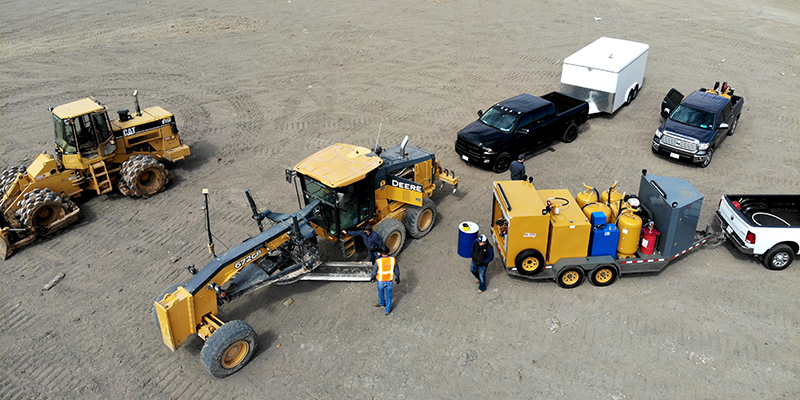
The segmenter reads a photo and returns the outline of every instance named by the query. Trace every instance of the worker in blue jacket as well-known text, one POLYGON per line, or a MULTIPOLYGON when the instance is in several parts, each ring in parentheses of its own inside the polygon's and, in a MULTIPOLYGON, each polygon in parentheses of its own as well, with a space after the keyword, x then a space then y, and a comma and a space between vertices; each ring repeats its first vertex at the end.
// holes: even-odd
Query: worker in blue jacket
POLYGON ((377 233, 373 231, 371 225, 365 225, 362 230, 350 231, 342 230, 343 234, 349 235, 354 237, 359 235, 363 240, 369 255, 369 260, 372 264, 377 258, 377 253, 384 245, 382 238, 377 233))
POLYGON ((483 293, 486 289, 486 271, 489 263, 493 260, 494 256, 493 246, 488 243, 486 235, 480 234, 473 244, 472 247, 472 262, 470 268, 470 272, 474 275, 476 279, 475 283, 479 283, 478 293, 483 293))

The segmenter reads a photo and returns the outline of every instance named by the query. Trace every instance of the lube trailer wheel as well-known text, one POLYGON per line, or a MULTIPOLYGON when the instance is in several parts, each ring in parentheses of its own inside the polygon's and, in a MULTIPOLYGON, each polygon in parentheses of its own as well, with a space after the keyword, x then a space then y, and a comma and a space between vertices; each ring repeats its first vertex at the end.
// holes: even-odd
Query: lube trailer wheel
POLYGON ((564 268, 558 275, 557 278, 557 283, 563 288, 567 289, 571 289, 580 286, 585 278, 583 270, 579 267, 573 266, 564 268))
POLYGON ((250 360, 256 349, 256 334, 252 327, 239 319, 226 323, 212 333, 201 350, 201 360, 204 367, 211 375, 217 378, 224 378, 240 370, 250 360))
POLYGON ((543 270, 545 265, 543 256, 538 250, 532 249, 527 249, 518 254, 515 260, 515 265, 519 273, 523 275, 530 276, 538 274, 543 270))
POLYGON ((590 280, 593 285, 601 287, 608 286, 612 284, 616 281, 618 277, 618 273, 616 268, 612 265, 600 265, 591 271, 590 276, 590 280))

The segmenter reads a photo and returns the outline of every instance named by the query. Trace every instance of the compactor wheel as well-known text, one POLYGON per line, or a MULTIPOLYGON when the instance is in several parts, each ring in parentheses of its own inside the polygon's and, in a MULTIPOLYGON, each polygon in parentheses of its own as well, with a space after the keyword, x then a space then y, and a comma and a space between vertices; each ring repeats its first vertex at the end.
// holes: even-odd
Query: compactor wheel
POLYGON ((4 260, 8 258, 11 254, 12 250, 12 248, 8 240, 5 235, 0 235, 0 259, 4 260))
POLYGON ((167 171, 163 165, 150 155, 136 155, 122 163, 120 191, 124 194, 129 190, 135 196, 146 198, 155 194, 162 190, 168 181, 167 171), (122 189, 123 184, 128 190, 122 189))
POLYGON ((404 222, 408 234, 413 238, 418 239, 428 234, 433 227, 436 216, 436 205, 434 201, 429 198, 423 198, 421 207, 414 206, 410 206, 406 212, 404 222))
POLYGON ((66 216, 66 207, 62 199, 56 193, 49 189, 37 189, 24 195, 22 200, 18 203, 18 209, 16 214, 23 226, 30 228, 44 228, 66 216))
POLYGON ((0 175, 0 197, 4 196, 6 186, 10 184, 16 180, 17 176, 21 173, 26 173, 26 168, 23 166, 16 166, 8 169, 4 171, 0 175))
POLYGON ((390 256, 396 256, 402 249, 405 240, 406 232, 405 228, 401 222, 392 218, 386 218, 375 226, 374 230, 382 239, 385 245, 389 250, 390 256))
POLYGON ((246 323, 239 320, 234 320, 223 325, 212 333, 201 350, 201 360, 204 367, 213 377, 224 378, 238 371, 250 360, 256 349, 256 332, 246 323))

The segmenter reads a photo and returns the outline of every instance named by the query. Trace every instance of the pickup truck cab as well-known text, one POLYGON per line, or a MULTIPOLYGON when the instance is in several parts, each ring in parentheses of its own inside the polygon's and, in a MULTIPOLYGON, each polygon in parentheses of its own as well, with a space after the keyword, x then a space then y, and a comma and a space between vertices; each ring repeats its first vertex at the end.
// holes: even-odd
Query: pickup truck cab
POLYGON ((588 102, 557 92, 552 92, 540 97, 527 94, 522 94, 495 104, 485 112, 478 110, 479 118, 458 132, 454 148, 464 161, 488 167, 498 173, 506 171, 516 156, 538 149, 558 138, 567 143, 574 141, 578 135, 578 127, 588 119, 588 102))
POLYGON ((717 91, 718 84, 712 89, 699 89, 685 98, 674 87, 663 100, 661 114, 666 120, 656 131, 652 143, 652 151, 656 153, 664 153, 673 158, 688 160, 706 168, 709 165, 714 153, 726 137, 734 134, 742 111, 744 100, 739 96, 733 95, 733 90, 724 83, 721 90, 717 91))
POLYGON ((736 194, 722 196, 716 216, 726 237, 733 243, 738 250, 746 254, 760 256, 763 264, 767 268, 773 270, 781 270, 787 268, 800 252, 800 195, 772 195, 736 194))

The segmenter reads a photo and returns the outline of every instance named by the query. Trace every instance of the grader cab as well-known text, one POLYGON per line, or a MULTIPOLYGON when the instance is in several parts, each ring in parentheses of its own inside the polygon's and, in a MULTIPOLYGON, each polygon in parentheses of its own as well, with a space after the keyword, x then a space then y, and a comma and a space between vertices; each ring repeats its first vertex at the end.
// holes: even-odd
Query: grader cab
POLYGON ((71 200, 87 190, 99 194, 111 192, 115 185, 122 194, 130 196, 148 197, 162 190, 168 180, 168 173, 160 160, 175 162, 183 159, 191 153, 189 147, 181 142, 174 116, 160 107, 151 107, 141 111, 138 101, 138 93, 134 92, 136 111, 132 116, 127 109, 118 110, 119 118, 110 120, 107 107, 92 97, 86 98, 50 109, 54 122, 55 144, 55 156, 45 153, 39 154, 29 167, 20 166, 8 168, 0 176, 0 258, 5 259, 16 249, 32 242, 39 236, 51 234, 79 219, 79 207, 71 200))

